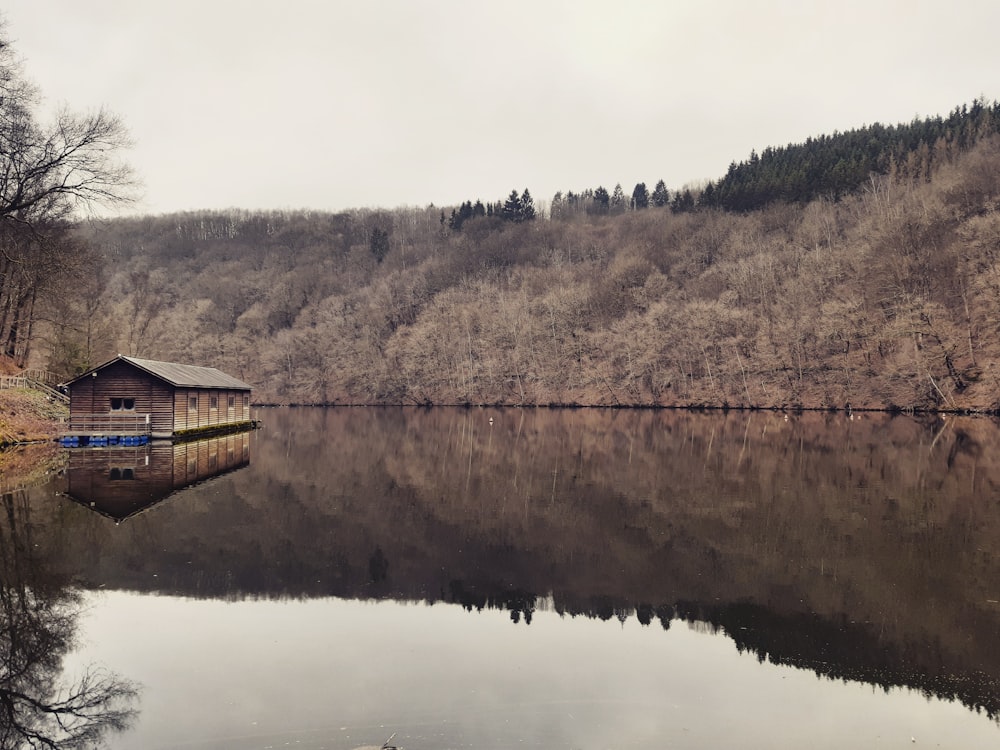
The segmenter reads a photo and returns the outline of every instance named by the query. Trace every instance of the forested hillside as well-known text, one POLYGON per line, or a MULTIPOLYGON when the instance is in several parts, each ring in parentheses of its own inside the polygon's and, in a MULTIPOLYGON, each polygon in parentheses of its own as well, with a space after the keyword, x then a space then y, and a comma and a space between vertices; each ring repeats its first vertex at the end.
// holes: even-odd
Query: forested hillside
POLYGON ((977 100, 969 106, 956 107, 947 118, 931 117, 900 125, 885 126, 879 123, 830 136, 823 136, 781 148, 767 148, 759 155, 754 153, 745 161, 732 164, 723 178, 706 186, 698 203, 732 210, 753 210, 778 200, 803 203, 824 196, 838 198, 856 190, 866 182, 871 174, 890 175, 913 180, 930 180, 938 161, 948 161, 983 138, 1000 132, 1000 104, 977 100))
MULTIPOLYGON (((549 215, 537 214, 528 191, 513 190, 506 201, 470 201, 462 206, 329 213, 225 211, 111 220, 78 226, 74 237, 101 257, 46 299, 32 356, 67 377, 120 353, 216 366, 250 382, 262 403, 315 403, 676 405, 968 409, 996 410, 1000 391, 1000 213, 1000 153, 995 106, 977 103, 931 129, 900 151, 907 129, 886 129, 884 156, 839 187, 771 194, 728 211, 720 196, 736 194, 725 186, 750 167, 737 165, 708 192, 636 186, 629 198, 620 186, 555 195, 549 215)), ((765 152, 750 162, 800 172, 815 153, 804 146, 765 152)), ((858 142, 860 131, 810 142, 830 148, 858 142)))

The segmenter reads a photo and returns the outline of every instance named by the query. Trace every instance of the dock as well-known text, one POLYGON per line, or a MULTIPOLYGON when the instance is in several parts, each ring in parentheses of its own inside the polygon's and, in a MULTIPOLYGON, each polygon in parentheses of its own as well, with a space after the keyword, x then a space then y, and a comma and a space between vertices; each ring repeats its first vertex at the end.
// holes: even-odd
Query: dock
POLYGON ((151 439, 151 415, 134 413, 106 413, 102 414, 73 414, 67 425, 60 433, 59 442, 64 447, 134 446, 145 445, 151 439))

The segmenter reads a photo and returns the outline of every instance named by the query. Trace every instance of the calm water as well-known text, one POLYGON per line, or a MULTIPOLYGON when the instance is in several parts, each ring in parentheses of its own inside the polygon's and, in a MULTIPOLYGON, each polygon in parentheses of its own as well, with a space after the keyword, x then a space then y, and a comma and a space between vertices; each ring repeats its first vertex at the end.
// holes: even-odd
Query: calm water
MULTIPOLYGON (((65 469, 49 483, 4 492, 0 528, 0 691, 50 703, 85 680, 100 710, 132 710, 130 730, 103 735, 112 748, 353 748, 391 741, 408 750, 459 748, 809 748, 892 747, 996 748, 1000 741, 1000 431, 992 420, 804 414, 557 410, 262 409, 262 431, 176 446, 68 452, 65 469)), ((44 712, 19 699, 20 713, 0 716, 0 748, 18 748, 17 727, 55 733, 44 712)))

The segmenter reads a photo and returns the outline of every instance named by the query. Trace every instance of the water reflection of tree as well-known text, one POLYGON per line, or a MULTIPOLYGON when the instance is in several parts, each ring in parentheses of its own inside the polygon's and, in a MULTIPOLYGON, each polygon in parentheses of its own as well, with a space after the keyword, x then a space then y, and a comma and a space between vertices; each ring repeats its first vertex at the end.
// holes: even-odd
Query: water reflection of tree
POLYGON ((99 745, 108 732, 125 730, 135 715, 136 686, 110 672, 90 667, 73 683, 64 682, 62 672, 63 659, 73 646, 82 595, 46 572, 40 560, 36 558, 26 493, 18 492, 0 495, 0 749, 9 750, 20 748, 87 748, 99 745))
POLYGON ((915 654, 903 652, 893 644, 884 642, 870 623, 828 620, 814 614, 799 613, 781 614, 751 603, 706 606, 693 603, 677 603, 677 615, 686 621, 707 623, 713 630, 725 632, 735 643, 739 651, 754 654, 760 662, 791 666, 831 679, 867 683, 888 692, 892 688, 903 687, 918 691, 927 697, 958 702, 995 720, 1000 719, 1000 686, 994 678, 982 672, 958 673, 945 669, 935 671, 910 668, 915 654))
MULTIPOLYGON (((711 605, 682 601, 672 605, 631 604, 624 600, 608 596, 595 596, 586 601, 567 602, 556 599, 553 603, 555 612, 562 616, 582 616, 607 622, 616 618, 623 626, 633 615, 642 626, 650 626, 656 619, 664 630, 669 630, 672 619, 677 619, 713 632, 722 632, 732 639, 740 652, 755 654, 758 661, 813 671, 818 677, 871 684, 887 692, 894 688, 906 688, 919 691, 929 698, 956 701, 995 720, 1000 719, 1000 684, 986 672, 958 673, 946 668, 921 670, 914 665, 916 653, 907 653, 881 638, 870 623, 829 620, 816 614, 792 613, 782 614, 752 603, 711 605)), ((540 597, 502 583, 452 580, 448 586, 449 601, 459 604, 469 611, 486 609, 508 611, 513 622, 530 624, 540 597)))
POLYGON ((527 625, 531 624, 536 605, 537 595, 523 590, 506 587, 501 584, 478 584, 470 585, 463 581, 453 580, 449 585, 450 601, 459 604, 468 611, 488 609, 508 611, 512 622, 519 623, 522 618, 527 625))

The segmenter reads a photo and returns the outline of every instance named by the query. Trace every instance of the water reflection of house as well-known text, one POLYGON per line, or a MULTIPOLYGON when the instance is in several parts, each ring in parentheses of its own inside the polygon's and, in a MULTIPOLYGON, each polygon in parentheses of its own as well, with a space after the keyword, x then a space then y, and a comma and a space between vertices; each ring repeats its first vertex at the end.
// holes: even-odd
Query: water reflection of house
POLYGON ((120 522, 160 502, 183 487, 247 466, 250 461, 250 446, 251 432, 242 432, 206 439, 172 444, 156 442, 142 446, 81 449, 69 452, 68 467, 68 495, 77 502, 101 514, 120 522))
POLYGON ((119 356, 79 376, 66 384, 70 398, 70 420, 64 441, 67 445, 135 442, 131 438, 167 438, 251 426, 249 385, 214 368, 155 361, 119 356))

